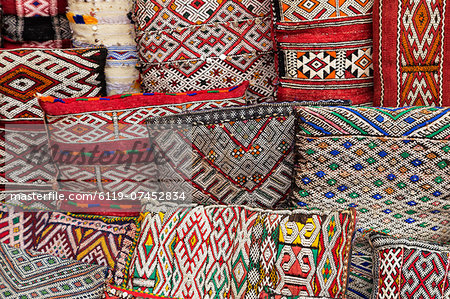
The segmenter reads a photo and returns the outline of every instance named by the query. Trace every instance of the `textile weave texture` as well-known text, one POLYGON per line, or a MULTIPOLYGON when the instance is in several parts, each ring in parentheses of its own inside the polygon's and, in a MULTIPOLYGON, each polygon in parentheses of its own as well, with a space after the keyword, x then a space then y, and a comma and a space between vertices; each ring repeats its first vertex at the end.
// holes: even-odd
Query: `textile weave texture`
POLYGON ((69 10, 67 14, 73 33, 73 39, 75 47, 92 47, 105 46, 108 50, 105 73, 106 73, 107 89, 107 95, 133 93, 141 92, 139 78, 139 72, 136 67, 137 63, 137 54, 134 27, 130 18, 132 9, 134 2, 130 0, 110 1, 91 1, 87 2, 79 0, 68 0, 69 10))
POLYGON ((391 107, 408 106, 450 106, 448 79, 450 75, 450 60, 446 54, 450 52, 450 42, 447 36, 450 29, 449 11, 450 7, 448 1, 430 0, 410 0, 406 1, 394 0, 376 0, 374 8, 374 40, 375 74, 375 104, 379 106, 391 107))
POLYGON ((153 206, 152 210, 146 214, 142 224, 142 228, 130 266, 128 287, 167 296, 187 298, 223 297, 238 298, 257 298, 264 287, 270 287, 280 294, 286 295, 323 296, 334 298, 342 298, 345 294, 351 237, 354 229, 354 211, 328 212, 294 210, 262 210, 236 206, 201 206, 158 209, 153 206))
POLYGON ((302 206, 333 209, 348 207, 354 207, 358 210, 359 228, 377 230, 397 236, 411 237, 427 241, 449 242, 450 212, 448 201, 450 194, 446 180, 450 173, 450 112, 450 108, 416 107, 409 108, 313 107, 301 107, 296 111, 299 122, 296 144, 299 160, 296 176, 296 189, 294 193, 297 203, 302 206))
MULTIPOLYGON (((162 181, 175 180, 174 190, 181 187, 177 182, 191 184, 192 200, 198 203, 211 203, 244 204, 253 207, 275 207, 283 204, 290 192, 293 174, 294 158, 293 154, 295 119, 292 104, 262 104, 243 108, 233 108, 195 113, 189 113, 148 120, 148 127, 150 134, 150 142, 155 144, 155 148, 169 162, 158 166, 162 181), (185 158, 180 159, 180 147, 186 148, 185 158), (176 132, 166 132, 166 125, 173 125, 176 132), (192 126, 184 131, 185 124, 192 126), (179 144, 175 148, 172 144, 179 144), (160 124, 162 129, 157 129, 160 124)), ((162 189, 167 189, 167 183, 162 189)))
POLYGON ((3 33, 6 40, 17 42, 28 42, 33 41, 42 42, 52 40, 66 40, 72 37, 68 21, 65 15, 52 16, 46 17, 22 17, 14 15, 3 15, 3 33))
POLYGON ((14 15, 21 17, 43 17, 54 16, 64 14, 67 6, 67 0, 1 0, 0 3, 2 7, 5 14, 14 15))
POLYGON ((99 216, 95 216, 68 214, 56 212, 50 213, 47 221, 37 228, 40 232, 36 237, 36 243, 35 250, 41 252, 47 253, 62 258, 67 258, 92 264, 96 264, 108 267, 108 278, 110 282, 119 285, 123 283, 128 255, 133 248, 134 241, 139 228, 136 217, 129 217, 107 218, 99 216))
POLYGON ((104 298, 107 299, 135 299, 140 298, 138 299, 147 298, 156 299, 167 298, 169 299, 169 297, 165 297, 157 295, 150 294, 134 290, 130 290, 111 285, 107 285, 105 291, 104 298))
POLYGON ((449 298, 450 294, 449 276, 450 262, 450 247, 392 238, 384 235, 370 235, 374 250, 373 254, 376 279, 374 285, 375 289, 372 298, 382 299, 395 297, 401 299, 435 298, 440 299, 449 298))
POLYGON ((149 146, 148 133, 145 123, 145 118, 176 114, 181 112, 232 106, 242 106, 246 104, 245 93, 248 83, 233 88, 208 91, 202 91, 178 94, 157 94, 157 93, 118 95, 102 98, 92 98, 86 102, 83 98, 63 99, 41 98, 40 103, 46 113, 47 126, 49 133, 50 143, 58 145, 58 151, 53 152, 59 171, 58 181, 61 190, 77 192, 122 192, 127 196, 134 192, 143 192, 156 191, 156 166, 153 162, 153 156, 149 146), (70 163, 63 158, 68 154, 70 158, 70 163), (84 159, 90 155, 91 159, 84 159))
POLYGON ((0 66, 2 73, 0 80, 0 157, 3 158, 0 165, 0 184, 5 184, 9 188, 20 189, 29 185, 50 185, 51 180, 56 176, 54 165, 48 162, 36 162, 30 155, 34 150, 46 147, 47 143, 46 132, 43 123, 43 113, 35 96, 37 92, 47 96, 63 97, 84 96, 99 96, 105 92, 104 68, 106 50, 102 48, 96 49, 76 49, 64 50, 32 49, 0 50, 0 66))
POLYGON ((274 85, 275 73, 273 53, 273 45, 270 24, 270 0, 251 0, 243 2, 236 0, 214 1, 175 1, 137 0, 135 11, 135 19, 136 37, 141 69, 143 89, 147 91, 168 92, 184 92, 193 89, 209 89, 229 87, 250 80, 248 99, 258 101, 274 95, 274 85))
POLYGON ((11 206, 9 206, 2 204, 0 207, 0 242, 16 248, 29 249, 34 249, 37 227, 46 222, 47 217, 45 212, 39 212, 23 211, 11 206))
POLYGON ((360 1, 356 0, 330 1, 274 0, 273 5, 274 20, 273 24, 274 36, 276 47, 276 60, 279 84, 278 89, 278 98, 283 101, 290 100, 312 100, 337 98, 351 100, 353 104, 370 104, 373 100, 372 25, 372 12, 373 0, 360 1))
POLYGON ((83 298, 90 299, 99 298, 102 294, 106 278, 107 270, 105 266, 91 265, 71 260, 59 258, 51 255, 38 253, 32 251, 11 247, 4 244, 0 244, 0 281, 2 298, 83 298))
POLYGON ((42 121, 43 113, 34 97, 36 93, 63 98, 78 96, 99 96, 105 94, 104 63, 106 56, 106 49, 81 49, 59 50, 30 49, 0 50, 0 63, 3 73, 0 83, 0 120, 22 119, 42 121))

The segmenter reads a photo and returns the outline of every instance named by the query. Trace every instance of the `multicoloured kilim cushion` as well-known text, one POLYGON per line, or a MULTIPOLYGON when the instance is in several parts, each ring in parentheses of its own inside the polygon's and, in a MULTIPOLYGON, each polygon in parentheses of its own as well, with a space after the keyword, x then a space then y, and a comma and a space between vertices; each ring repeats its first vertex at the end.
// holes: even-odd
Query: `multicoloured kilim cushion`
POLYGON ((63 259, 47 254, 43 254, 18 248, 10 247, 4 244, 0 244, 0 284, 2 287, 0 291, 2 298, 82 298, 91 299, 98 298, 102 295, 107 273, 107 268, 103 266, 91 265, 67 259, 63 259))
POLYGON ((44 223, 48 217, 46 217, 45 212, 25 212, 11 206, 0 204, 0 242, 16 248, 29 249, 34 249, 35 240, 37 227, 44 223))
POLYGON ((248 99, 253 100, 273 96, 275 73, 273 53, 273 47, 270 24, 270 0, 258 0, 240 1, 236 0, 214 1, 176 1, 138 0, 136 4, 135 15, 138 52, 141 65, 142 82, 144 91, 173 92, 182 92, 194 89, 208 89, 229 87, 248 80, 250 84, 248 99))
POLYGON ((5 157, 0 166, 0 184, 7 184, 12 188, 20 188, 17 186, 31 184, 35 185, 48 184, 55 175, 54 166, 48 163, 30 163, 33 146, 38 149, 47 146, 45 127, 43 125, 43 114, 35 97, 37 92, 47 96, 63 97, 84 96, 99 96, 105 93, 104 68, 106 53, 106 48, 96 49, 76 49, 64 50, 32 49, 0 50, 0 67, 2 71, 0 82, 0 156, 5 157))
MULTIPOLYGON (((180 191, 181 186, 178 182, 183 183, 187 182, 191 187, 187 188, 192 194, 192 200, 198 203, 211 203, 244 204, 254 207, 273 207, 281 205, 289 194, 291 189, 294 161, 293 150, 295 130, 295 119, 292 106, 305 104, 305 102, 290 103, 262 104, 252 106, 182 114, 151 119, 147 122, 150 135, 150 142, 155 144, 155 150, 170 163, 159 164, 160 181, 165 182, 174 181, 173 191, 180 191), (186 159, 180 159, 179 147, 186 148, 186 159), (173 126, 176 132, 173 136, 166 132, 167 126, 173 126), (177 139, 180 144, 173 146, 177 139)), ((320 101, 318 105, 344 104, 345 101, 320 101)), ((170 185, 166 184, 162 188, 164 192, 170 185)))
POLYGON ((239 86, 225 89, 174 94, 163 94, 153 93, 117 95, 106 98, 89 98, 57 99, 49 97, 40 98, 40 103, 46 114, 47 125, 51 144, 56 146, 53 155, 59 170, 59 185, 61 190, 77 192, 121 192, 126 195, 136 192, 156 191, 154 182, 156 169, 155 165, 150 163, 153 159, 153 153, 149 147, 148 132, 144 122, 146 118, 151 117, 176 114, 181 112, 232 106, 241 106, 246 104, 245 93, 249 83, 244 83, 239 86), (87 155, 92 158, 86 159, 87 155))
POLYGON ((3 74, 0 80, 0 120, 6 121, 22 119, 42 121, 43 114, 35 98, 35 93, 40 93, 46 96, 51 96, 63 98, 78 96, 99 96, 105 94, 104 68, 106 56, 106 49, 102 48, 95 49, 78 49, 58 50, 30 49, 0 50, 0 65, 3 74))
POLYGON ((450 170, 450 108, 417 107, 409 108, 313 107, 298 107, 297 112, 299 123, 296 144, 300 161, 297 169, 295 197, 300 206, 336 209, 347 207, 354 207, 358 210, 359 227, 363 229, 372 229, 388 233, 396 236, 411 237, 424 240, 446 242, 450 241, 450 206, 448 202, 450 192, 447 180, 450 170))
POLYGON ((64 15, 41 17, 22 17, 14 15, 3 15, 3 32, 5 39, 16 42, 33 41, 37 41, 41 42, 51 40, 63 40, 70 39, 72 35, 70 29, 69 23, 67 19, 64 15))
MULTIPOLYGON (((291 189, 294 162, 293 149, 295 134, 295 117, 293 113, 293 104, 261 104, 243 108, 232 108, 195 113, 189 113, 152 119, 148 120, 148 127, 150 134, 150 142, 155 144, 157 152, 169 161, 174 161, 161 165, 165 168, 167 164, 174 168, 170 171, 159 169, 160 181, 189 182, 192 186, 192 200, 198 203, 212 203, 243 204, 255 207, 273 207, 281 205, 289 194, 291 189), (182 125, 176 135, 183 135, 178 146, 172 146, 176 141, 173 137, 168 138, 166 132, 166 125, 173 125, 175 129, 178 125, 182 125), (186 159, 180 159, 180 146, 188 150, 186 159), (162 130, 158 130, 158 125, 162 125, 162 130), (185 130, 186 124, 192 127, 185 130)), ((173 187, 176 192, 180 188, 180 184, 175 183, 173 187)))
POLYGON ((372 250, 367 236, 357 235, 357 237, 353 239, 352 245, 351 262, 349 268, 347 293, 347 297, 353 299, 370 299, 373 292, 373 286, 374 280, 373 271, 372 250))
POLYGON ((374 11, 374 58, 375 74, 375 105, 388 107, 429 105, 434 106, 450 106, 450 86, 448 82, 450 75, 450 59, 447 54, 450 50, 450 43, 447 36, 450 29, 449 15, 450 5, 448 1, 432 0, 375 0, 374 11))
POLYGON ((282 295, 324 296, 334 298, 342 298, 346 290, 350 245, 355 223, 355 211, 327 212, 292 210, 264 210, 248 208, 240 206, 206 206, 180 207, 161 209, 153 207, 152 211, 145 214, 140 235, 130 264, 128 288, 169 296, 188 298, 203 298, 207 297, 224 298, 256 298, 264 287, 270 287, 282 295))
POLYGON ((374 272, 376 276, 374 293, 372 298, 382 299, 395 297, 401 299, 437 298, 438 299, 450 298, 449 272, 450 266, 450 247, 437 245, 394 238, 382 235, 371 235, 370 237, 374 250, 373 256, 374 260, 374 272))
POLYGON ((1 5, 5 14, 16 15, 20 17, 41 17, 54 16, 64 14, 67 6, 67 0, 0 0, 0 7, 1 5))
POLYGON ((372 12, 373 0, 310 1, 292 0, 275 0, 273 4, 275 37, 276 45, 276 61, 279 79, 278 96, 279 100, 312 100, 336 98, 352 100, 353 104, 367 104, 373 101, 372 26, 372 12))
POLYGON ((107 285, 106 288, 104 296, 105 299, 124 299, 149 298, 153 299, 170 298, 157 295, 140 292, 138 291, 130 290, 111 285, 107 285))
POLYGON ((69 0, 69 11, 67 14, 73 33, 74 45, 78 47, 97 47, 101 45, 108 47, 108 55, 105 68, 108 95, 140 92, 139 76, 139 72, 136 67, 137 61, 137 54, 134 27, 129 18, 134 2, 130 0, 111 1, 107 0, 97 1, 69 0))
POLYGON ((38 227, 40 232, 36 237, 36 244, 35 249, 38 251, 48 253, 61 258, 68 258, 88 263, 101 265, 109 267, 109 276, 110 282, 119 285, 124 282, 124 277, 128 255, 133 248, 133 243, 139 230, 139 225, 136 217, 107 218, 99 216, 77 215, 69 213, 65 214, 57 212, 52 212, 49 217, 48 221, 42 227, 38 227))

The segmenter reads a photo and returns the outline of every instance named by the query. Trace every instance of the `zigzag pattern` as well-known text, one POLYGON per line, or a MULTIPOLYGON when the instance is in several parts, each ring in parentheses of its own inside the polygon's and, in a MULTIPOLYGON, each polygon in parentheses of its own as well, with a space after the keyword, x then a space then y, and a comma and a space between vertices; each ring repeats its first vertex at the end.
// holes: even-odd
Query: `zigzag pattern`
POLYGON ((272 286, 285 295, 302 295, 330 297, 345 293, 345 287, 341 282, 346 280, 342 267, 348 261, 350 238, 354 225, 354 214, 350 211, 314 214, 314 212, 257 210, 240 206, 195 206, 171 208, 166 207, 157 207, 153 205, 151 211, 145 214, 142 230, 131 262, 129 288, 148 292, 159 293, 165 296, 189 298, 216 298, 224 294, 232 298, 256 298, 265 286, 272 286), (302 280, 289 279, 302 275, 305 270, 310 274, 302 280), (315 251, 315 256, 302 255, 298 252, 315 251), (303 290, 305 285, 313 285, 318 287, 303 290), (325 254, 328 250, 333 250, 333 256, 325 254), (324 241, 330 234, 329 243, 324 241), (329 227, 330 220, 334 224, 329 227), (273 249, 268 251, 267 246, 273 249))
POLYGON ((374 249, 374 273, 380 273, 378 281, 375 285, 374 295, 376 298, 385 299, 398 298, 402 299, 431 298, 445 298, 449 288, 449 282, 447 278, 449 273, 450 253, 448 246, 444 246, 405 240, 407 239, 395 239, 387 236, 374 234, 370 236, 374 249))
POLYGON ((110 219, 92 216, 70 215, 54 212, 50 214, 49 220, 45 223, 43 228, 38 228, 41 232, 36 239, 36 250, 42 252, 48 253, 58 257, 82 261, 89 263, 107 266, 109 267, 109 273, 108 278, 111 283, 118 284, 123 283, 125 267, 123 259, 120 264, 116 264, 119 258, 124 259, 129 253, 137 230, 136 219, 131 217, 130 218, 110 219))
POLYGON ((171 116, 149 119, 149 123, 151 137, 163 157, 167 158, 172 169, 169 173, 160 173, 165 176, 187 181, 193 185, 192 195, 193 201, 208 203, 222 203, 247 204, 254 207, 273 207, 282 203, 287 197, 290 190, 293 159, 294 116, 291 104, 258 105, 247 108, 229 108, 223 110, 171 116), (158 130, 160 124, 167 125, 192 124, 192 130, 175 130, 176 134, 169 134, 166 129, 158 130), (180 160, 180 151, 173 144, 194 149, 194 156, 190 159, 180 160), (180 133, 186 141, 179 140, 180 133))
POLYGON ((31 251, 10 247, 4 244, 0 244, 0 283, 2 286, 2 295, 13 298, 31 298, 35 297, 48 298, 60 297, 93 299, 101 296, 107 272, 106 267, 85 264, 71 260, 63 259, 47 254, 38 254, 31 251))

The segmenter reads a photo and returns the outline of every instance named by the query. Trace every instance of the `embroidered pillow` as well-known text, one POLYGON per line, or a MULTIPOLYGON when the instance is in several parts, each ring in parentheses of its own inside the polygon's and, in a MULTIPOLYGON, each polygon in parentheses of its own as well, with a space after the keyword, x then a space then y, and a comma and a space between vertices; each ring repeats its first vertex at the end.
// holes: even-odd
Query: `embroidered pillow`
POLYGON ((35 0, 31 1, 27 0, 1 0, 0 5, 2 6, 4 14, 16 15, 20 17, 41 17, 54 16, 64 14, 67 6, 67 0, 35 0))
POLYGON ((72 37, 68 20, 64 15, 41 17, 22 17, 15 15, 3 15, 3 33, 6 40, 16 42, 23 42, 36 41, 41 42, 51 40, 66 40, 72 37))
POLYGON ((134 217, 127 217, 109 218, 98 216, 67 214, 56 212, 52 212, 48 220, 43 226, 38 228, 40 232, 36 237, 35 250, 53 255, 62 258, 67 258, 77 260, 83 262, 105 266, 109 268, 108 278, 110 282, 119 285, 124 282, 124 276, 127 260, 129 253, 133 248, 135 238, 139 230, 138 218, 134 217))
POLYGON ((42 254, 18 248, 10 247, 4 244, 0 244, 0 284, 2 287, 0 291, 2 298, 98 298, 102 295, 107 273, 107 268, 103 266, 93 265, 88 264, 66 259, 62 259, 48 254, 42 254))
POLYGON ((374 11, 374 49, 375 83, 375 104, 379 106, 391 107, 406 106, 421 106, 425 105, 438 106, 450 106, 450 85, 448 81, 450 74, 450 60, 446 55, 450 50, 450 46, 447 35, 450 29, 448 18, 448 12, 450 8, 448 1, 428 0, 409 0, 405 1, 395 0, 375 0, 374 11))
POLYGON ((29 249, 34 249, 35 240, 37 228, 46 222, 47 217, 46 212, 23 211, 16 207, 9 206, 1 203, 0 208, 0 242, 16 248, 29 249))
POLYGON ((155 299, 162 298, 170 298, 168 297, 164 297, 157 295, 150 294, 136 291, 130 290, 112 285, 107 285, 106 288, 104 296, 105 299, 121 299, 126 298, 124 299, 149 298, 155 299))
MULTIPOLYGON (((174 181, 173 190, 181 189, 179 182, 190 184, 192 187, 186 189, 194 202, 201 203, 242 204, 254 207, 275 207, 283 204, 290 192, 293 173, 294 158, 293 153, 295 118, 293 114, 293 104, 261 104, 255 106, 191 113, 152 119, 147 122, 150 135, 150 143, 155 145, 155 152, 160 154, 167 163, 162 163, 158 172, 160 176, 159 181, 166 182, 174 181), (176 135, 183 135, 175 147, 175 138, 167 138, 166 125, 174 125, 176 135), (180 148, 186 148, 186 158, 178 162, 180 158, 180 148), (158 130, 158 125, 162 125, 162 129, 158 130), (168 171, 165 167, 174 167, 168 171), (181 124, 180 130, 175 129, 181 124)), ((163 192, 172 190, 166 190, 168 183, 161 187, 163 192)))
POLYGON ((427 243, 405 240, 407 239, 397 239, 383 235, 375 234, 370 236, 371 242, 373 246, 374 272, 376 276, 374 287, 375 288, 373 298, 387 298, 391 295, 395 294, 396 298, 403 299, 434 298, 439 299, 449 298, 450 294, 449 276, 450 262, 450 247, 427 243))
POLYGON ((73 33, 74 46, 79 47, 96 47, 100 45, 108 47, 108 55, 105 68, 108 95, 140 92, 139 72, 136 67, 137 61, 136 43, 135 38, 134 27, 130 19, 131 12, 134 2, 130 0, 110 1, 106 0, 96 1, 69 0, 69 11, 67 14, 73 33))
POLYGON ((241 106, 247 104, 244 95, 249 83, 228 89, 192 92, 177 94, 164 94, 152 93, 117 95, 106 98, 83 98, 59 99, 44 97, 40 99, 40 103, 46 114, 46 120, 50 138, 50 143, 53 148, 53 158, 59 170, 59 186, 61 190, 77 192, 121 192, 127 196, 135 195, 139 192, 157 191, 155 183, 156 167, 153 162, 153 152, 149 147, 148 134, 144 119, 148 117, 176 114, 180 112, 231 106, 241 106))
POLYGON ((273 4, 274 22, 274 37, 276 44, 276 60, 278 75, 278 98, 283 101, 290 100, 312 100, 338 98, 351 100, 353 104, 370 104, 373 100, 372 27, 372 12, 373 0, 360 1, 356 0, 328 1, 275 0, 273 4))
POLYGON ((50 182, 55 175, 55 169, 51 163, 37 162, 39 155, 32 155, 36 149, 45 149, 47 144, 45 128, 43 124, 43 114, 35 97, 36 92, 48 96, 62 97, 83 96, 98 96, 103 94, 105 89, 104 69, 106 50, 102 48, 96 49, 74 49, 66 50, 32 49, 0 50, 0 67, 2 71, 0 82, 0 155, 6 158, 0 166, 1 184, 7 184, 7 188, 18 189, 48 185, 51 189, 50 182))
POLYGON ((184 1, 169 2, 138 0, 135 7, 135 24, 137 45, 141 67, 142 83, 144 91, 170 92, 183 92, 195 89, 209 89, 229 87, 248 80, 250 84, 248 98, 251 101, 274 96, 274 85, 275 73, 273 53, 273 47, 270 24, 270 0, 250 0, 246 2, 234 0, 188 2, 184 1))
POLYGON ((355 223, 355 211, 327 212, 300 210, 266 210, 254 209, 241 206, 183 206, 157 208, 153 205, 150 212, 146 213, 142 223, 142 229, 130 264, 128 285, 130 289, 170 296, 189 298, 217 297, 242 298, 246 296, 256 298, 264 287, 269 287, 284 295, 325 296, 333 298, 342 298, 345 294, 350 245, 355 223))
POLYGON ((360 229, 372 229, 402 237, 414 236, 422 240, 446 242, 450 240, 450 211, 447 199, 449 194, 446 182, 450 168, 450 108, 421 107, 405 108, 317 107, 298 107, 297 116, 299 121, 296 143, 299 160, 296 176, 296 189, 294 193, 297 203, 301 206, 334 209, 353 207, 357 209, 360 229))

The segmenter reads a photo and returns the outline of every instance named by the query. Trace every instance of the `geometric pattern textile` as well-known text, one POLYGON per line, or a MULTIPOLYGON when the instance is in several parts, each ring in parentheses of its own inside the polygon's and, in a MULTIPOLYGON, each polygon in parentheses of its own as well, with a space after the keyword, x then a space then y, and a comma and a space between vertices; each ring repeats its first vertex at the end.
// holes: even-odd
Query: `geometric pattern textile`
POLYGON ((42 224, 38 229, 40 233, 36 237, 35 250, 53 255, 62 258, 67 258, 91 264, 96 264, 108 267, 108 280, 112 283, 119 285, 124 282, 124 275, 128 256, 133 247, 133 243, 139 230, 139 225, 136 217, 125 217, 109 218, 98 216, 67 214, 57 212, 53 212, 49 214, 48 222, 42 224))
POLYGON ((108 54, 105 68, 107 87, 107 95, 131 93, 136 93, 141 92, 139 81, 139 72, 136 67, 138 60, 134 30, 134 26, 130 18, 134 2, 129 0, 113 1, 91 1, 87 2, 80 0, 68 0, 69 10, 67 14, 73 34, 73 39, 75 47, 92 47, 105 46, 108 50, 108 54))
POLYGON ((241 106, 246 105, 245 92, 249 83, 244 83, 239 86, 225 89, 174 94, 162 94, 154 93, 115 95, 106 98, 91 98, 86 102, 85 98, 57 99, 50 97, 42 97, 39 102, 46 113, 46 119, 51 145, 58 145, 58 150, 53 152, 53 157, 59 170, 59 189, 75 192, 121 192, 127 196, 135 192, 157 191, 154 182, 156 165, 148 162, 153 160, 148 142, 148 131, 145 125, 145 119, 159 116, 176 114, 187 111, 233 106, 241 106), (99 162, 101 157, 110 155, 116 153, 104 163, 99 162), (70 161, 66 163, 64 157, 71 157, 70 161), (89 154, 93 159, 84 159, 89 154))
POLYGON ((434 107, 390 108, 356 107, 300 107, 296 110, 299 122, 296 143, 299 160, 295 180, 296 188, 294 194, 298 205, 318 208, 339 209, 354 207, 358 212, 358 229, 371 229, 406 238, 412 237, 427 241, 450 242, 450 189, 446 181, 450 174, 450 109, 434 107))
POLYGON ((17 50, 6 50, 0 51, 0 66, 2 70, 2 76, 0 80, 0 120, 22 119, 42 121, 43 114, 34 96, 37 92, 44 95, 64 98, 76 96, 98 96, 104 93, 104 66, 106 54, 106 49, 99 48, 95 49, 46 50, 21 49, 17 50))
POLYGON ((377 298, 381 299, 390 298, 410 299, 429 298, 434 298, 439 299, 450 298, 449 272, 450 266, 450 247, 401 239, 396 239, 387 236, 374 234, 370 236, 371 241, 374 249, 373 257, 374 261, 374 271, 376 278, 374 285, 375 290, 372 298, 377 298))
POLYGON ((450 74, 450 61, 446 54, 450 52, 450 43, 447 35, 450 29, 449 20, 449 6, 448 1, 430 0, 409 0, 405 1, 393 0, 375 0, 374 9, 374 55, 375 77, 375 102, 376 106, 392 107, 415 106, 450 106, 449 94, 450 88, 448 81, 450 74))
POLYGON ((48 254, 43 254, 32 251, 7 246, 6 244, 0 244, 0 293, 3 298, 82 298, 91 299, 98 298, 102 295, 107 274, 106 267, 102 266, 88 264, 66 259, 62 259, 48 254))
POLYGON ((2 160, 0 164, 1 183, 8 183, 15 189, 17 184, 49 184, 50 178, 55 176, 53 164, 49 163, 44 165, 26 162, 30 149, 35 145, 40 148, 47 143, 45 136, 46 134, 43 124, 43 114, 35 97, 36 92, 48 96, 62 97, 85 96, 98 96, 105 93, 104 67, 106 54, 106 49, 99 48, 95 49, 72 49, 68 50, 30 49, 0 50, 0 68, 2 72, 0 80, 0 153, 2 160), (33 124, 37 125, 33 129, 29 127, 33 124), (25 124, 19 127, 21 123, 25 124), (6 175, 6 179, 2 178, 6 175))
POLYGON ((41 17, 54 16, 64 14, 67 6, 67 0, 1 0, 0 3, 3 9, 4 14, 15 15, 19 17, 41 17))
MULTIPOLYGON (((156 151, 171 162, 162 164, 163 170, 158 170, 163 182, 171 180, 191 185, 192 199, 198 203, 212 203, 243 204, 255 207, 274 207, 284 203, 290 192, 292 182, 294 159, 293 153, 295 121, 293 106, 305 104, 305 102, 262 104, 245 107, 229 108, 218 110, 185 113, 177 115, 148 119, 147 123, 150 134, 150 142, 154 142, 156 151), (180 151, 172 145, 176 142, 181 143, 180 147, 189 149, 185 159, 179 159, 180 151), (174 126, 176 134, 166 131, 167 126, 174 126), (181 130, 177 129, 181 124, 181 130)), ((318 105, 346 104, 344 101, 322 101, 318 105)), ((176 184, 175 190, 181 186, 176 184)))
POLYGON ((7 189, 12 190, 19 190, 24 187, 47 187, 51 189, 51 183, 54 178, 56 173, 56 169, 53 163, 48 160, 41 159, 41 155, 36 153, 36 149, 40 149, 47 148, 48 140, 44 124, 20 124, 22 125, 5 124, 4 128, 0 132, 0 156, 3 160, 0 166, 0 184, 5 184, 7 189))
POLYGON ((107 285, 105 290, 104 297, 106 299, 133 299, 150 298, 154 299, 163 298, 170 298, 168 297, 164 297, 157 295, 150 294, 136 291, 134 290, 130 290, 111 285, 107 285))
POLYGON ((367 104, 373 101, 372 24, 372 12, 373 0, 360 1, 356 0, 333 1, 315 0, 300 1, 296 0, 276 0, 273 5, 276 48, 276 62, 279 83, 278 96, 280 100, 312 100, 336 98, 352 100, 353 104, 367 104))
MULTIPOLYGON (((294 158, 293 154, 295 119, 293 112, 293 103, 287 104, 259 104, 254 106, 233 108, 193 113, 188 113, 158 118, 148 119, 148 126, 151 138, 150 142, 154 142, 157 150, 174 166, 172 171, 158 170, 161 175, 167 174, 167 180, 171 179, 192 184, 192 199, 197 203, 213 203, 240 204, 256 207, 267 207, 271 208, 283 204, 290 192, 293 174, 294 158), (184 159, 178 159, 180 152, 173 144, 179 138, 177 134, 182 134, 186 144, 180 145, 189 149, 188 158, 184 159), (166 134, 165 125, 172 125, 176 126, 187 124, 191 126, 185 133, 183 129, 174 136, 166 134), (158 130, 158 125, 164 125, 162 130, 158 130)), ((178 183, 174 188, 179 188, 178 183)), ((165 176, 161 180, 166 181, 165 176)))
POLYGON ((348 210, 340 212, 299 210, 263 210, 234 205, 228 206, 179 206, 173 207, 153 207, 146 213, 141 226, 142 229, 129 268, 128 288, 168 296, 187 298, 257 298, 261 291, 267 287, 284 296, 320 296, 334 298, 342 298, 345 294, 349 261, 350 245, 355 223, 355 210, 348 210))
MULTIPOLYGON (((2 204, 0 207, 0 243, 8 244, 8 246, 25 249, 34 249, 36 227, 38 219, 36 216, 37 212, 31 212, 15 211, 14 207, 7 206, 2 204)), ((45 218, 43 215, 39 215, 40 217, 45 218)))
POLYGON ((354 299, 370 299, 373 291, 373 283, 374 279, 373 275, 372 250, 367 236, 363 236, 358 232, 352 243, 352 250, 351 263, 349 269, 349 278, 347 290, 347 298, 354 299))
POLYGON ((3 32, 5 40, 17 42, 32 41, 36 41, 40 42, 52 40, 61 40, 70 39, 72 36, 67 18, 63 15, 47 17, 32 17, 26 18, 13 15, 4 15, 3 18, 4 31, 3 32))
POLYGON ((270 25, 270 0, 256 0, 240 1, 236 0, 214 1, 175 1, 137 0, 134 13, 137 46, 141 68, 142 82, 144 91, 170 92, 183 92, 195 89, 208 89, 229 87, 245 81, 251 81, 247 97, 251 101, 274 96, 274 84, 275 74, 272 37, 270 25))

